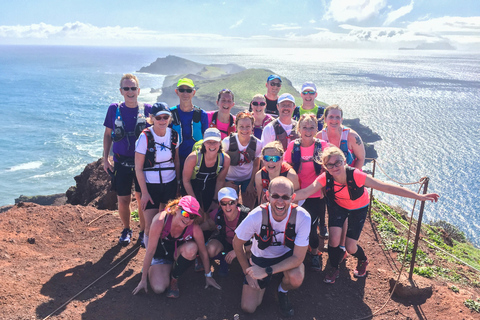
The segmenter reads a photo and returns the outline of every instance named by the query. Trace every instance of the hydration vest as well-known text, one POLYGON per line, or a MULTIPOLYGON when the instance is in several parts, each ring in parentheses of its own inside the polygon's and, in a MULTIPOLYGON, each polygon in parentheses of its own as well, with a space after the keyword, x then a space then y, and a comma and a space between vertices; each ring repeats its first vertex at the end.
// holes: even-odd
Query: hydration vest
POLYGON ((210 173, 206 173, 200 172, 201 165, 203 161, 204 155, 200 150, 196 150, 196 163, 195 165, 192 173, 191 180, 195 180, 196 179, 205 181, 208 180, 216 178, 220 172, 223 168, 224 164, 224 153, 222 152, 218 153, 217 156, 217 167, 215 173, 215 174, 210 173))
POLYGON ((153 135, 149 128, 142 130, 147 139, 147 146, 143 168, 143 171, 159 171, 160 183, 164 183, 162 181, 161 171, 166 170, 175 170, 175 166, 163 168, 161 167, 155 167, 155 165, 163 163, 171 162, 173 164, 175 160, 176 151, 176 147, 178 142, 178 134, 175 130, 171 129, 171 136, 170 147, 163 145, 167 148, 171 150, 171 159, 166 161, 158 162, 156 160, 156 145, 159 143, 156 143, 153 135))
MULTIPOLYGON (((231 161, 230 162, 230 166, 235 166, 239 164, 240 158, 240 153, 237 140, 238 133, 232 133, 229 137, 229 148, 226 152, 230 157, 231 161)), ((255 136, 251 135, 249 143, 247 147, 243 153, 244 155, 245 163, 252 162, 255 158, 257 144, 258 140, 255 136)))
POLYGON ((275 140, 280 141, 285 151, 287 149, 288 143, 288 138, 291 141, 296 139, 300 137, 298 135, 295 130, 295 129, 297 125, 297 121, 292 119, 292 127, 290 135, 287 135, 287 134, 282 125, 280 124, 279 119, 275 119, 272 123, 275 133, 275 140))
POLYGON ((146 121, 145 117, 146 117, 144 105, 142 108, 138 107, 139 108, 135 126, 134 131, 129 132, 125 131, 125 125, 121 114, 120 107, 123 103, 118 103, 116 110, 116 114, 114 123, 114 127, 111 134, 112 139, 114 142, 118 142, 124 138, 128 136, 135 136, 137 139, 141 133, 146 127, 146 121))
POLYGON ((210 124, 209 125, 210 128, 216 128, 221 132, 227 135, 227 136, 235 132, 234 119, 232 115, 230 113, 229 118, 229 126, 227 131, 220 130, 217 126, 217 123, 218 111, 215 111, 212 116, 212 120, 210 124))
POLYGON ((314 144, 315 144, 313 156, 310 160, 303 160, 301 156, 301 138, 299 138, 294 141, 291 158, 293 165, 294 170, 298 173, 301 168, 303 162, 313 162, 315 170, 317 176, 321 173, 322 165, 318 162, 314 159, 320 159, 322 154, 322 144, 320 139, 314 138, 314 144))
POLYGON ((188 225, 190 226, 185 227, 182 233, 178 238, 174 238, 170 235, 171 227, 173 219, 173 215, 167 214, 164 220, 164 226, 160 236, 156 251, 154 256, 162 256, 163 252, 168 255, 167 251, 164 244, 165 241, 170 241, 175 242, 175 248, 174 257, 177 249, 177 242, 182 242, 194 239, 193 238, 193 228, 194 224, 188 225))
MULTIPOLYGON (((350 128, 344 126, 341 136, 340 146, 339 147, 344 154, 346 158, 346 161, 348 165, 353 166, 356 159, 355 154, 354 156, 353 152, 348 149, 348 135, 350 131, 350 128)), ((322 140, 329 142, 328 137, 329 136, 327 135, 326 128, 321 131, 322 135, 322 140)))
MULTIPOLYGON (((359 198, 363 195, 364 191, 364 186, 358 187, 354 179, 354 171, 357 169, 347 166, 346 169, 347 180, 347 184, 348 192, 350 196, 350 200, 355 200, 359 198)), ((334 180, 333 176, 326 171, 326 196, 329 201, 335 201, 336 198, 334 188, 334 180)))
MULTIPOLYGON (((268 190, 268 188, 270 181, 269 174, 265 167, 266 166, 264 166, 261 171, 262 187, 264 191, 268 190)), ((281 166, 281 170, 279 176, 282 176, 287 177, 289 171, 292 167, 291 165, 285 162, 283 162, 281 166)))
POLYGON ((260 234, 255 234, 254 236, 257 241, 258 249, 263 250, 272 245, 283 245, 293 250, 294 248, 294 243, 296 235, 295 230, 297 211, 297 205, 291 204, 291 210, 289 215, 284 233, 284 242, 281 244, 272 244, 272 239, 274 235, 274 231, 271 226, 268 208, 269 203, 265 205, 260 205, 262 212, 262 223, 260 231, 260 234))
MULTIPOLYGON (((202 110, 195 105, 193 109, 193 114, 191 126, 192 134, 192 140, 197 141, 203 139, 202 127, 201 120, 201 114, 202 110)), ((181 123, 178 111, 178 105, 170 108, 172 115, 172 127, 179 135, 179 143, 181 144, 183 141, 183 136, 181 123)))
MULTIPOLYGON (((315 103, 315 107, 317 107, 317 110, 316 117, 318 121, 318 129, 319 131, 322 130, 324 122, 323 120, 320 121, 324 113, 325 109, 325 108, 321 106, 317 106, 315 103)), ((293 119, 298 121, 300 117, 300 110, 301 106, 296 106, 293 113, 292 117, 293 119)))
MULTIPOLYGON (((225 240, 226 236, 226 225, 224 213, 220 206, 220 208, 215 218, 216 230, 214 234, 214 236, 218 236, 225 240)), ((243 221, 250 211, 250 209, 242 205, 239 205, 239 216, 238 221, 236 227, 243 221)))

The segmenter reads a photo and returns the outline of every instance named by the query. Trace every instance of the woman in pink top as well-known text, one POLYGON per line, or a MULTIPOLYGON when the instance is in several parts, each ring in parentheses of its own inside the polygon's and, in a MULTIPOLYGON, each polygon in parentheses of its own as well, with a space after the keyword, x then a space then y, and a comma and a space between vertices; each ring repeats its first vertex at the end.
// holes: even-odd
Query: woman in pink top
MULTIPOLYGON (((313 183, 322 171, 321 160, 322 153, 328 146, 327 142, 315 138, 318 128, 318 122, 315 114, 305 114, 300 117, 297 127, 297 133, 302 137, 290 142, 287 148, 285 155, 285 161, 291 165, 297 173, 300 181, 300 185, 302 189, 306 188, 313 183)), ((311 228, 309 242, 312 255, 311 266, 314 271, 321 271, 321 266, 318 254, 319 240, 316 227, 320 227, 320 235, 324 237, 328 237, 327 228, 325 224, 325 209, 326 203, 320 190, 319 190, 308 197, 302 205, 309 213, 311 217, 311 228)))
POLYGON ((222 89, 219 93, 217 97, 217 105, 219 109, 218 111, 210 111, 207 113, 209 126, 211 128, 217 128, 221 133, 221 139, 223 139, 236 131, 235 124, 235 118, 230 112, 234 105, 235 105, 233 92, 229 89, 222 89))
POLYGON ((338 147, 330 147, 323 153, 322 162, 327 172, 323 173, 308 187, 296 192, 296 200, 304 199, 325 187, 327 199, 327 206, 329 214, 329 229, 330 233, 328 250, 331 267, 323 282, 334 284, 339 275, 338 267, 344 252, 339 246, 344 222, 348 217, 348 225, 346 243, 347 252, 359 259, 354 273, 355 277, 364 277, 366 273, 366 268, 369 262, 361 246, 357 244, 367 214, 369 202, 369 194, 365 187, 372 188, 384 192, 421 201, 438 201, 439 195, 435 193, 421 195, 402 187, 393 185, 383 182, 347 165, 344 153, 338 147))

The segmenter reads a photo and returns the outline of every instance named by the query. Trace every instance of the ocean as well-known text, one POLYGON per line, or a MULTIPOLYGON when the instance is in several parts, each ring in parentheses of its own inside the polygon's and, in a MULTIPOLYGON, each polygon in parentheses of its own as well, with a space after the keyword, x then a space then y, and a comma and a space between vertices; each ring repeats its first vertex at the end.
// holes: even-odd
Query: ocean
MULTIPOLYGON (((480 161, 480 152, 477 146, 480 140, 480 54, 451 51, 379 51, 336 49, 232 49, 76 47, 0 46, 0 111, 0 205, 12 204, 19 195, 44 195, 64 192, 75 183, 73 177, 81 172, 88 163, 95 161, 102 156, 103 123, 108 104, 121 100, 118 83, 123 73, 131 73, 170 53, 202 63, 236 63, 248 68, 265 68, 288 78, 298 91, 304 81, 314 81, 318 89, 318 99, 329 104, 339 104, 343 109, 345 118, 360 118, 362 123, 380 135, 383 139, 375 143, 379 165, 391 178, 404 183, 416 181, 425 176, 430 177, 429 191, 442 195, 438 203, 425 205, 424 221, 445 220, 458 226, 472 242, 480 246, 480 230, 479 175, 476 170, 480 161)), ((150 88, 162 88, 163 75, 138 74, 141 87, 140 102, 153 103, 159 93, 150 93, 150 88)), ((401 206, 409 213, 415 201, 375 192, 377 199, 401 206)), ((377 170, 376 177, 388 182, 388 177, 377 170)), ((258 92, 263 94, 266 90, 263 82, 258 84, 258 92)), ((408 187, 416 191, 419 185, 408 187)))

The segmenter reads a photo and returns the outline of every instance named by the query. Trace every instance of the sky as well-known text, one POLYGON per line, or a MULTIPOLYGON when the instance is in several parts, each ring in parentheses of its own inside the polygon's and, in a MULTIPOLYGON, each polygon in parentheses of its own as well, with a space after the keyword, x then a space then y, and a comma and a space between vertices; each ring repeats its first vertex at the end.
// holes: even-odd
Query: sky
POLYGON ((117 0, 9 0, 4 0, 0 13, 0 44, 129 46, 180 47, 284 47, 397 49, 402 48, 453 49, 480 51, 480 0, 474 0, 259 0, 204 1, 200 0, 168 1, 137 0, 133 1, 117 0))

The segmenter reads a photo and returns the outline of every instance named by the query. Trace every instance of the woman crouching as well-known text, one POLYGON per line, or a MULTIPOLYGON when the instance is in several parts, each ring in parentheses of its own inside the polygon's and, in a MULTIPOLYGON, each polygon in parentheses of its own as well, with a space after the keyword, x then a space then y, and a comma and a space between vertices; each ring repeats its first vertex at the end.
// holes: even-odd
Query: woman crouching
POLYGON ((366 268, 369 262, 361 246, 357 244, 367 215, 369 203, 369 196, 368 191, 365 187, 371 188, 391 194, 423 201, 438 201, 439 195, 434 193, 426 194, 418 194, 408 189, 383 182, 368 175, 357 169, 352 168, 346 165, 346 159, 343 151, 336 147, 329 147, 323 152, 322 162, 327 172, 321 174, 310 186, 296 192, 296 200, 304 199, 325 187, 329 217, 328 225, 330 234, 328 248, 329 259, 331 267, 323 282, 333 284, 339 276, 339 264, 344 252, 339 246, 345 220, 348 218, 346 237, 346 248, 348 253, 359 259, 354 273, 354 277, 364 277, 366 273, 366 268))
MULTIPOLYGON (((199 212, 200 206, 197 200, 189 195, 185 197, 171 201, 167 205, 164 211, 157 214, 153 219, 150 229, 150 235, 149 244, 146 251, 143 265, 143 269, 141 281, 133 291, 133 295, 139 293, 142 289, 148 292, 148 288, 147 279, 149 279, 151 287, 155 293, 159 294, 163 292, 168 288, 167 297, 172 298, 179 298, 178 278, 192 265, 198 251, 206 270, 210 270, 210 264, 208 255, 202 230, 194 221, 202 218, 199 212)), ((221 288, 213 278, 211 272, 205 274, 206 280, 206 287, 211 286, 221 290, 221 288)))

